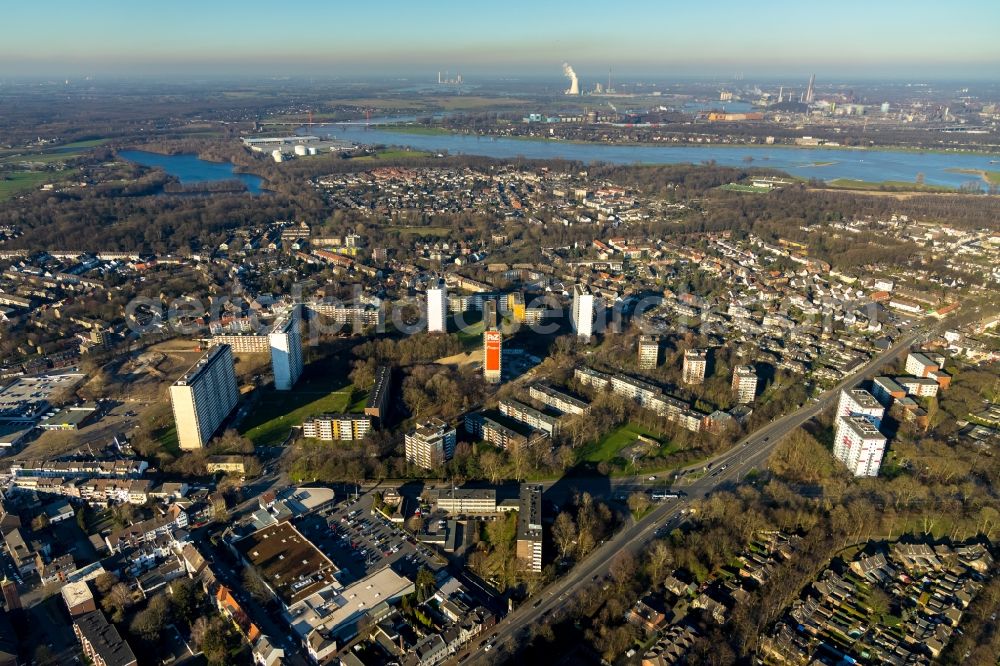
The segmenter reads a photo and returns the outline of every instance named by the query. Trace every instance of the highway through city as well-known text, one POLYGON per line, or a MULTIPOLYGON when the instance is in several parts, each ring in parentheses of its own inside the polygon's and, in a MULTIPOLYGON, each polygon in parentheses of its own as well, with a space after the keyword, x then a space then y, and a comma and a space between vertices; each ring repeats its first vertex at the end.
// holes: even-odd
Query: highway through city
POLYGON ((713 491, 731 488, 751 470, 763 468, 775 445, 785 436, 835 403, 842 389, 852 387, 896 360, 916 343, 924 340, 932 331, 944 327, 942 322, 929 329, 916 329, 815 400, 757 430, 738 442, 731 449, 709 461, 683 471, 693 471, 711 463, 710 472, 683 486, 683 495, 659 504, 639 521, 630 523, 579 563, 563 577, 557 580, 499 622, 493 633, 454 655, 449 664, 466 659, 470 652, 481 652, 487 649, 500 651, 509 640, 515 645, 524 632, 546 620, 557 609, 563 607, 577 588, 590 582, 595 582, 607 575, 616 556, 625 552, 637 554, 664 528, 669 531, 680 524, 694 501, 710 496, 713 491))

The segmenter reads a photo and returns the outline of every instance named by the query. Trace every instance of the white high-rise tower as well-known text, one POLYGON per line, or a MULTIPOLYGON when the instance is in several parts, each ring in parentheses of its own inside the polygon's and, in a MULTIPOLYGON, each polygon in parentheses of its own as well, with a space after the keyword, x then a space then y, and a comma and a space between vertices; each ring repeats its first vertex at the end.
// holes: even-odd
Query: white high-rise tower
POLYGON ((300 325, 300 306, 296 304, 290 310, 279 317, 268 336, 274 379, 275 390, 290 390, 301 376, 303 368, 303 361, 300 325))
POLYGON ((578 284, 574 286, 572 309, 572 320, 577 336, 581 337, 588 338, 593 334, 594 315, 595 307, 594 295, 588 290, 586 286, 578 284))
POLYGON ((446 324, 447 304, 448 300, 446 287, 444 282, 440 280, 435 284, 427 288, 427 312, 428 332, 447 332, 446 324))
POLYGON ((232 348, 224 344, 212 347, 199 361, 170 387, 169 391, 179 445, 182 450, 200 449, 205 445, 239 401, 239 394, 234 367, 232 348))

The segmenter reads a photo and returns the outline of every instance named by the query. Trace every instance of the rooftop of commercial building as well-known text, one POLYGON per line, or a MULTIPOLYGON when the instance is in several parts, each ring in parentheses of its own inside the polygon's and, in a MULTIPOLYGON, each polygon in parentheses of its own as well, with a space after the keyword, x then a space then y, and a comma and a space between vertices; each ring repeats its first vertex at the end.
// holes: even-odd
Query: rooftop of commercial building
POLYGON ((48 419, 43 420, 40 424, 43 428, 53 428, 67 426, 71 425, 75 426, 81 424, 96 412, 96 407, 89 405, 73 406, 64 408, 48 419))
POLYGON ((478 499, 487 500, 496 500, 496 490, 483 488, 479 489, 463 488, 445 488, 436 491, 436 496, 438 500, 446 499, 453 500, 461 499, 466 500, 478 499))
POLYGON ((245 559, 257 568, 264 580, 288 607, 335 582, 334 574, 339 570, 335 565, 289 522, 281 522, 261 529, 235 543, 236 547, 245 559))
POLYGON ((389 601, 413 590, 413 582, 387 566, 342 589, 328 588, 305 596, 293 607, 288 609, 289 621, 295 631, 304 636, 315 630, 330 634, 339 634, 345 630, 345 625, 360 617, 381 603, 389 601))

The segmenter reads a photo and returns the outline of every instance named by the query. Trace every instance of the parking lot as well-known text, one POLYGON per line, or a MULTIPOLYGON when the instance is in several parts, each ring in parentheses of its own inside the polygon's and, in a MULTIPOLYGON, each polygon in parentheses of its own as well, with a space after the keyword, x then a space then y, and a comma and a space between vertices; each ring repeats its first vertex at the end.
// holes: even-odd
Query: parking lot
POLYGON ((345 585, 387 565, 403 575, 414 576, 419 568, 425 567, 435 572, 443 567, 445 562, 439 559, 431 548, 421 545, 409 534, 380 515, 371 513, 371 496, 366 494, 355 500, 350 500, 332 511, 305 516, 296 526, 342 570, 341 579, 345 585))

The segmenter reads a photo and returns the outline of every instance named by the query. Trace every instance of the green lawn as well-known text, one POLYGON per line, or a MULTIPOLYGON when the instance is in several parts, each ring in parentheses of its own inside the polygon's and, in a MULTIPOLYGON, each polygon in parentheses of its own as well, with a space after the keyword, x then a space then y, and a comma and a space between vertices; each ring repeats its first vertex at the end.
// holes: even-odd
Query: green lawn
POLYGON ((109 139, 105 139, 92 139, 73 142, 56 147, 62 149, 71 148, 90 148, 108 143, 109 139))
POLYGON ((53 153, 38 153, 22 155, 18 155, 0 158, 0 163, 18 164, 22 162, 51 164, 50 163, 64 162, 80 156, 83 152, 75 152, 53 153))
POLYGON ((873 191, 940 192, 955 192, 955 188, 945 186, 922 184, 904 181, 891 181, 873 182, 841 178, 828 181, 827 186, 838 189, 873 191))
POLYGON ((0 152, 0 163, 14 163, 27 162, 50 163, 61 162, 77 158, 89 149, 106 143, 108 139, 95 139, 75 142, 57 146, 46 147, 28 151, 10 150, 0 152))
POLYGON ((430 157, 432 154, 428 152, 413 150, 385 150, 377 152, 375 155, 365 155, 351 158, 351 162, 377 162, 385 160, 416 159, 430 157))
POLYGON ((370 394, 370 391, 365 391, 353 390, 353 400, 349 406, 347 411, 353 413, 359 413, 363 412, 370 394))
POLYGON ((485 329, 485 322, 481 319, 476 322, 471 322, 470 313, 466 313, 465 322, 468 324, 464 330, 459 330, 454 317, 449 317, 449 330, 456 330, 456 334, 462 344, 464 351, 469 352, 482 346, 482 336, 485 329))
POLYGON ((299 389, 288 391, 276 391, 270 388, 256 389, 263 392, 255 406, 241 426, 241 432, 257 446, 280 444, 287 436, 293 426, 299 425, 306 419, 319 413, 338 413, 362 411, 368 396, 367 392, 355 390, 352 385, 334 391, 299 389))
POLYGON ((27 190, 37 189, 43 184, 61 178, 64 174, 52 172, 47 172, 21 171, 0 176, 0 201, 8 199, 27 190))
POLYGON ((655 439, 661 443, 661 453, 668 453, 671 445, 664 442, 664 436, 637 424, 630 422, 612 431, 597 441, 583 447, 579 453, 579 461, 584 462, 597 463, 609 461, 618 456, 620 451, 634 441, 641 435, 655 439))
POLYGON ((171 418, 169 424, 157 429, 153 431, 152 435, 165 451, 176 457, 180 454, 179 441, 174 420, 171 418))

